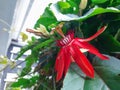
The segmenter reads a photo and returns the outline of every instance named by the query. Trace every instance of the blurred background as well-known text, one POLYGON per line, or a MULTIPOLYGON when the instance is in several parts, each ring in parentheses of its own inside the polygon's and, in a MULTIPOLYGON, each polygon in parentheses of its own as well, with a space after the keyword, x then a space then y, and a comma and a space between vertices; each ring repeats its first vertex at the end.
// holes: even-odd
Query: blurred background
MULTIPOLYGON (((25 32, 26 28, 33 28, 36 21, 40 16, 43 12, 46 6, 51 2, 55 2, 59 0, 0 0, 0 56, 7 56, 10 60, 14 61, 15 57, 16 57, 18 52, 22 46, 26 45, 27 42, 23 42, 22 38, 20 34, 22 32, 28 35, 28 40, 32 35, 32 34, 25 32)), ((12 70, 7 66, 6 66, 7 64, 0 65, 0 90, 7 90, 7 86, 10 82, 14 82, 16 80, 14 80, 17 76, 16 72, 20 72, 19 71, 23 66, 24 68, 24 63, 22 63, 26 55, 27 56, 30 52, 29 50, 21 59, 16 62, 17 64, 21 63, 23 64, 17 65, 19 66, 12 70), (5 68, 7 68, 3 71, 1 70, 5 68)), ((9 90, 11 90, 10 88, 9 90)))

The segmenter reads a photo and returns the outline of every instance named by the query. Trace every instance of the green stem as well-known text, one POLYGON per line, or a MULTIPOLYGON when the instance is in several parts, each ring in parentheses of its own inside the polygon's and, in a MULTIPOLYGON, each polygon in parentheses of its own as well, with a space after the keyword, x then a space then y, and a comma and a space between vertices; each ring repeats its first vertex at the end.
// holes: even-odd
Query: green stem
POLYGON ((53 90, 56 90, 56 85, 55 78, 54 73, 55 75, 54 70, 52 70, 52 75, 53 73, 52 77, 53 75, 53 90))
POLYGON ((41 43, 40 43, 35 47, 32 49, 35 50, 35 51, 39 49, 39 50, 45 46, 49 46, 51 42, 52 43, 54 40, 53 39, 49 39, 41 43))

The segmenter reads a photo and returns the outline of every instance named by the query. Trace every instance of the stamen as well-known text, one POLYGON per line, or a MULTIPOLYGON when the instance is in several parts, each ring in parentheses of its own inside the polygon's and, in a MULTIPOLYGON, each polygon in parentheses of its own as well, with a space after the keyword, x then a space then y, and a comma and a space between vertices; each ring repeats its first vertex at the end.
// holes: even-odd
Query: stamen
POLYGON ((65 36, 63 32, 62 33, 62 28, 64 23, 60 23, 59 25, 55 27, 55 32, 56 30, 58 34, 59 33, 64 39, 65 37, 65 36))
POLYGON ((63 43, 66 44, 66 42, 63 38, 63 43))
POLYGON ((66 36, 66 41, 69 42, 69 38, 67 37, 66 36))
POLYGON ((72 40, 69 34, 68 36, 69 42, 72 40))
POLYGON ((59 44, 64 45, 64 42, 62 41, 59 42, 61 43, 59 44))
POLYGON ((64 40, 66 41, 67 44, 68 42, 67 38, 66 36, 64 40))

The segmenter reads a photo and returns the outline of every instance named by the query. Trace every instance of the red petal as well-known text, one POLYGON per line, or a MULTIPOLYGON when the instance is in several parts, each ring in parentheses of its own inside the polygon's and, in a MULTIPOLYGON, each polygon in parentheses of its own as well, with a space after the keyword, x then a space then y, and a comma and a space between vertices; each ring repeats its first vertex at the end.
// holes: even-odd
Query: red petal
POLYGON ((84 73, 88 76, 92 78, 94 77, 94 70, 92 66, 86 57, 79 49, 77 45, 72 44, 72 47, 70 47, 70 52, 75 61, 84 73))
POLYGON ((95 34, 88 38, 84 39, 80 39, 80 41, 85 42, 83 41, 87 42, 92 40, 99 36, 100 34, 104 32, 104 31, 107 27, 108 26, 103 26, 102 28, 98 30, 95 34))
POLYGON ((92 45, 87 42, 80 42, 78 38, 77 37, 75 44, 81 48, 88 49, 89 52, 96 55, 97 56, 103 60, 105 60, 110 59, 108 57, 101 54, 97 48, 96 48, 92 45))
POLYGON ((64 52, 64 48, 61 48, 57 56, 55 64, 55 71, 57 72, 56 81, 59 81, 62 77, 64 69, 64 59, 65 61, 64 52))
POLYGON ((64 53, 65 57, 64 63, 65 63, 64 70, 64 74, 65 76, 67 72, 71 62, 71 56, 69 52, 69 48, 68 50, 69 46, 67 46, 65 50, 65 55, 64 53))

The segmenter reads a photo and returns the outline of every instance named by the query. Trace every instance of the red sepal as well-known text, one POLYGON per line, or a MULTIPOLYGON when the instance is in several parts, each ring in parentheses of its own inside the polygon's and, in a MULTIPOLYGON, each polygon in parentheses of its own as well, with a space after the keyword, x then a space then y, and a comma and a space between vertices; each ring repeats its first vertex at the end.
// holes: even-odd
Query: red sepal
POLYGON ((55 71, 57 72, 56 81, 59 81, 62 77, 64 70, 64 65, 65 67, 64 63, 65 61, 64 48, 61 48, 57 56, 55 64, 55 71))
POLYGON ((101 54, 97 48, 96 48, 92 45, 87 42, 80 42, 79 38, 76 38, 75 44, 78 46, 80 47, 78 48, 83 48, 89 50, 87 51, 97 56, 103 60, 107 60, 110 59, 106 56, 101 54))
POLYGON ((64 53, 65 57, 64 64, 65 62, 64 70, 64 74, 65 76, 71 63, 71 55, 69 51, 69 46, 67 46, 65 50, 65 55, 64 53))
POLYGON ((84 54, 80 51, 78 46, 74 44, 73 43, 69 49, 71 54, 73 58, 77 64, 86 75, 92 78, 94 78, 94 70, 92 66, 84 54))

